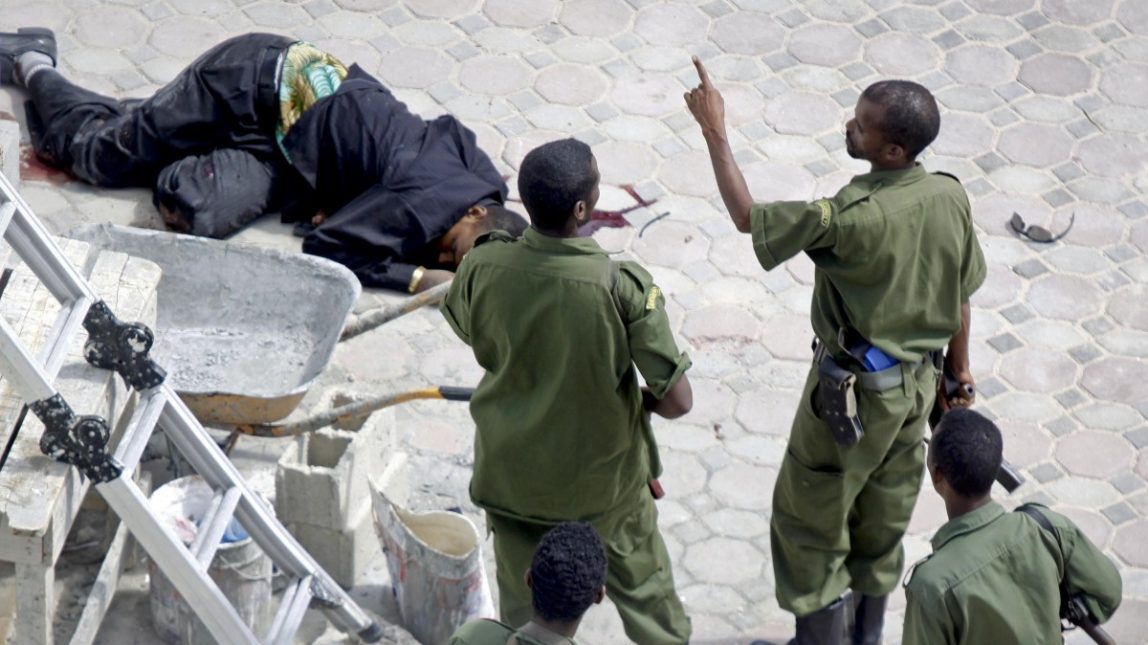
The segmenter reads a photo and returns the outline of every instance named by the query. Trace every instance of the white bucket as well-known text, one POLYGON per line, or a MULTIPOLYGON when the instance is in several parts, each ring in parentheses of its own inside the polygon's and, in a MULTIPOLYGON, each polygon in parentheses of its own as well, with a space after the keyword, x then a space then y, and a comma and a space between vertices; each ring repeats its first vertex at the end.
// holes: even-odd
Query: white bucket
POLYGON ((405 628, 423 645, 436 645, 447 642, 455 630, 465 622, 478 618, 495 618, 495 612, 482 558, 481 537, 475 525, 462 514, 444 511, 413 513, 392 503, 372 481, 371 490, 376 532, 383 546, 396 599, 405 628))
MULTIPOLYGON (((250 537, 238 541, 221 544, 208 570, 210 576, 244 621, 259 637, 269 625, 268 615, 271 598, 272 562, 250 537)), ((149 596, 153 627, 157 635, 167 643, 189 645, 213 645, 216 641, 165 574, 149 559, 148 567, 150 583, 149 596)), ((197 528, 213 497, 212 489, 198 476, 189 476, 176 479, 157 489, 151 496, 151 505, 161 520, 166 522, 184 543, 190 545, 195 539, 197 528)))

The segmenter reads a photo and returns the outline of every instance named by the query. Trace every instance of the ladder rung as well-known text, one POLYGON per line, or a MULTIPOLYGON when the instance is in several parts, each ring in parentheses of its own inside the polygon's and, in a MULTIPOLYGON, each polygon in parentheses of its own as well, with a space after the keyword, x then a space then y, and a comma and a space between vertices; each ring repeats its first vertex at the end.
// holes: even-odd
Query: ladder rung
POLYGON ((281 603, 273 622, 263 642, 268 645, 273 645, 279 643, 289 643, 297 630, 310 603, 312 595, 311 586, 313 578, 309 575, 297 580, 284 591, 281 603))
POLYGON ((190 550, 206 571, 220 545, 220 541, 233 517, 235 509, 242 495, 242 491, 237 485, 224 491, 217 491, 211 503, 200 524, 200 528, 190 550))
POLYGON ((166 400, 164 392, 160 387, 140 394, 140 399, 116 451, 115 458, 124 468, 123 476, 130 479, 162 413, 166 400))

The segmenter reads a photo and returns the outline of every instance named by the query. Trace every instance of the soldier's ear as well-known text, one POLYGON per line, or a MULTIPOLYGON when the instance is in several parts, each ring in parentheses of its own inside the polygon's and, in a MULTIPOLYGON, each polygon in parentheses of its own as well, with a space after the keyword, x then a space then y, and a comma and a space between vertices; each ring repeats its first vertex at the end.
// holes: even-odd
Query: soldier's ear
POLYGON ((595 597, 593 604, 600 604, 604 600, 606 593, 605 585, 599 589, 595 597))

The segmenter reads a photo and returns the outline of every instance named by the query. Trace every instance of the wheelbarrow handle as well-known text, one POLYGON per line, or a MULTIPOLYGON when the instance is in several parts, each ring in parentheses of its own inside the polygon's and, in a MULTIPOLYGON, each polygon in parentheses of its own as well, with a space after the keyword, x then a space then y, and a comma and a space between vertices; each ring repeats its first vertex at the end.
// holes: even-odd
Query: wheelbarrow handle
POLYGON ((450 288, 451 281, 447 281, 393 305, 381 307, 369 310, 352 318, 345 326, 340 337, 340 342, 349 339, 376 328, 388 322, 425 306, 436 305, 442 302, 450 288))
POLYGON ((428 399, 435 399, 457 401, 468 401, 473 393, 473 388, 446 386, 423 388, 373 397, 325 411, 297 422, 282 424, 242 424, 235 427, 233 434, 243 434, 260 437, 282 437, 298 435, 338 423, 343 423, 364 417, 378 410, 411 400, 428 399))

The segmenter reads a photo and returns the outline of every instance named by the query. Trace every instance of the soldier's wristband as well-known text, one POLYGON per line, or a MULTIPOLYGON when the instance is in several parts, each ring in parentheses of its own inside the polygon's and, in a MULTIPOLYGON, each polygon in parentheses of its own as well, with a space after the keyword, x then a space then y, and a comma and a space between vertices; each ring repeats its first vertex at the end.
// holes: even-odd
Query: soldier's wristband
POLYGON ((408 288, 408 293, 415 293, 425 273, 425 268, 420 266, 413 271, 411 279, 408 288))

